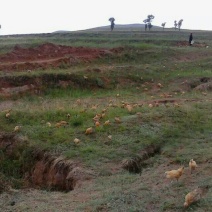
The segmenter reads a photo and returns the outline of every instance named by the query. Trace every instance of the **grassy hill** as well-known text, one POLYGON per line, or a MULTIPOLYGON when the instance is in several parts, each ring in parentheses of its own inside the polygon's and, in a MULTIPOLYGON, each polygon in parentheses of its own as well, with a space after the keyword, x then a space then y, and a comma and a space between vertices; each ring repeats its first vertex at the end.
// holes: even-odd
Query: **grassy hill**
MULTIPOLYGON (((176 31, 172 30, 152 30, 148 32, 141 31, 137 25, 132 25, 132 30, 126 30, 124 25, 112 33, 105 28, 74 32, 11 36, 0 36, 0 55, 1 65, 14 62, 22 57, 16 50, 37 51, 36 60, 43 55, 38 50, 42 45, 45 51, 49 45, 58 49, 48 54, 48 62, 56 58, 52 58, 59 50, 68 46, 87 51, 86 58, 91 55, 87 48, 102 52, 99 56, 93 59, 82 60, 81 56, 67 53, 65 62, 63 61, 57 66, 39 67, 34 64, 33 69, 20 69, 20 64, 13 64, 10 70, 6 69, 0 71, 0 96, 0 200, 1 211, 129 211, 210 211, 212 195, 211 143, 212 127, 211 105, 212 97, 212 31, 192 31, 195 42, 193 46, 188 46, 189 30, 176 31), (185 195, 199 186, 210 186, 208 192, 198 201, 184 209, 185 195), (179 180, 166 178, 165 172, 184 167, 184 171, 179 180), (198 166, 191 175, 188 163, 193 157, 198 166), (13 57, 12 61, 6 60, 9 56, 13 57), (92 127, 92 131, 85 130, 92 127)), ((28 53, 26 61, 21 61, 21 65, 29 65, 35 56, 28 53)))
MULTIPOLYGON (((116 24, 114 30, 115 31, 145 31, 145 25, 143 24, 135 23, 133 24, 116 24)), ((79 31, 88 32, 96 32, 107 31, 109 30, 110 32, 110 25, 106 25, 108 26, 101 26, 93 28, 85 29, 86 30, 81 30, 79 31)), ((150 30, 163 30, 162 27, 153 25, 153 28, 150 30)), ((69 31, 63 30, 59 30, 52 33, 67 33, 71 31, 69 31)), ((169 29, 168 27, 167 30, 169 29)))
MULTIPOLYGON (((136 23, 134 24, 116 24, 114 28, 114 32, 115 30, 120 31, 137 31, 144 30, 145 25, 144 24, 140 24, 136 23)), ((106 26, 103 26, 90 29, 87 29, 87 31, 101 31, 110 30, 110 25, 106 26)), ((155 26, 154 27, 154 24, 152 30, 153 28, 156 29, 162 29, 161 27, 155 26)))

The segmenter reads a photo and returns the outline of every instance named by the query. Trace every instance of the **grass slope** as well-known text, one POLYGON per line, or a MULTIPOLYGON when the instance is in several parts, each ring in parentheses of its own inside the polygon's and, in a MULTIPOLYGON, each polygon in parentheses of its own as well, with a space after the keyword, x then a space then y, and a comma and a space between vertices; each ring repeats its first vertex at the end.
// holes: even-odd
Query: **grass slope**
MULTIPOLYGON (((63 88, 53 83, 43 86, 43 92, 38 95, 31 95, 17 96, 9 100, 2 98, 0 104, 0 132, 12 132, 15 126, 20 125, 22 129, 17 134, 25 139, 29 144, 29 148, 43 148, 54 154, 59 154, 71 159, 80 161, 83 166, 94 171, 97 175, 96 179, 78 185, 74 191, 67 193, 52 192, 35 190, 19 190, 14 193, 1 193, 0 203, 2 210, 31 211, 183 211, 184 196, 199 185, 212 185, 211 157, 212 145, 211 141, 212 129, 211 103, 212 97, 210 84, 202 85, 212 81, 211 58, 211 32, 201 31, 193 32, 197 44, 207 44, 203 46, 178 46, 178 41, 188 41, 188 32, 167 31, 161 32, 153 31, 148 33, 140 32, 80 32, 72 33, 1 37, 1 53, 7 52, 17 44, 26 47, 34 46, 47 42, 66 45, 115 48, 123 46, 124 50, 120 54, 109 56, 87 64, 79 64, 73 67, 68 67, 55 70, 41 70, 30 73, 21 72, 17 73, 9 73, 1 72, 1 77, 9 76, 20 79, 25 76, 41 78, 47 74, 51 75, 51 82, 55 82, 58 73, 62 74, 64 81, 70 73, 76 74, 80 80, 80 86, 70 86, 63 88), (121 160, 137 156, 146 146, 157 143, 162 146, 161 153, 150 158, 145 162, 141 176, 137 174, 130 174, 121 168, 121 160), (164 175, 165 171, 179 168, 185 165, 185 172, 179 180, 172 183, 164 175), (191 175, 188 168, 188 163, 191 158, 197 161, 198 169, 191 175), (95 127, 93 117, 97 114, 102 114, 106 108, 105 116, 100 119, 101 127, 95 127), (56 128, 55 124, 62 120, 68 121, 68 126, 56 128), (85 135, 85 130, 92 126, 96 132, 90 135, 85 135), (6 109, 12 109, 9 119, 4 117, 6 109), (73 142, 74 138, 78 138, 82 141, 77 145, 73 142), (121 123, 114 122, 117 115, 122 119, 121 123), (112 123, 108 126, 102 125, 107 119, 112 123), (131 105, 133 110, 127 109, 126 104, 131 105), (89 78, 84 81, 84 74, 89 78), (69 119, 66 114, 72 115, 69 119), (99 87, 95 83, 103 85, 99 87), (87 86, 89 83, 94 86, 87 86), (51 123, 50 128, 47 122, 51 123), (112 139, 107 138, 111 135, 112 139)), ((1 152, 0 172, 17 188, 21 187, 20 171, 26 154, 23 152, 14 159, 7 159, 3 148, 1 152)), ((190 206, 186 211, 211 211, 212 188, 207 195, 200 201, 190 206)))

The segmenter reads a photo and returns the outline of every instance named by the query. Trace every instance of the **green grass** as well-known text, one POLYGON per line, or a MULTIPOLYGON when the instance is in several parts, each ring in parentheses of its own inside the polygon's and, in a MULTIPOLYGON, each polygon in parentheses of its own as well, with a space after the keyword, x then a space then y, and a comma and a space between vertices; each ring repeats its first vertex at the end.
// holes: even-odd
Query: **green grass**
MULTIPOLYGON (((206 95, 194 90, 195 86, 202 83, 200 79, 206 77, 211 78, 211 49, 196 47, 179 47, 175 44, 179 41, 187 41, 188 31, 176 32, 152 32, 148 33, 140 32, 84 32, 60 34, 55 34, 1 37, 1 54, 9 51, 17 44, 26 48, 36 46, 42 43, 49 42, 66 45, 108 48, 123 47, 123 52, 99 59, 88 64, 81 64, 71 67, 62 67, 55 69, 33 71, 32 73, 20 72, 1 73, 0 77, 19 86, 23 85, 26 81, 38 80, 42 85, 41 93, 37 94, 29 93, 25 95, 17 95, 11 99, 1 98, 0 107, 0 132, 13 132, 15 126, 20 125, 22 130, 16 134, 22 136, 30 143, 23 152, 19 151, 20 156, 13 160, 6 156, 5 150, 1 150, 0 155, 2 160, 0 164, 0 171, 6 176, 14 178, 18 188, 21 182, 23 164, 27 167, 25 159, 29 160, 29 153, 31 149, 42 148, 47 150, 53 154, 62 155, 73 160, 79 161, 84 166, 95 171, 98 177, 87 187, 77 188, 83 194, 91 194, 91 198, 82 204, 73 203, 76 211, 84 211, 90 207, 95 211, 100 211, 104 209, 110 211, 183 211, 183 203, 185 194, 202 183, 211 184, 211 173, 210 169, 211 151, 212 120, 211 111, 211 91, 207 91, 206 95), (133 157, 139 154, 143 149, 152 144, 161 144, 161 153, 147 160, 141 176, 130 174, 120 168, 114 172, 123 159, 133 157), (163 175, 165 171, 183 165, 187 167, 191 157, 200 164, 194 178, 189 175, 169 185, 163 175), (96 114, 101 114, 103 109, 107 109, 105 117, 100 120, 101 126, 96 128, 92 119, 96 114), (179 107, 172 102, 159 103, 158 107, 151 108, 149 104, 164 99, 174 99, 178 101, 179 107), (59 84, 60 80, 64 81, 72 80, 72 84, 63 89, 59 84), (68 121, 68 126, 56 128, 55 124, 62 120, 68 121), (12 110, 10 118, 5 118, 5 111, 9 103, 12 110), (126 102, 135 106, 131 112, 121 106, 126 102), (96 131, 90 135, 85 135, 85 130, 92 126, 96 131), (123 121, 119 124, 115 123, 114 118, 119 115, 123 121), (82 141, 77 145, 73 143, 74 138, 78 138, 82 141), (111 121, 110 127, 102 124, 107 120, 111 121), (98 105, 96 110, 92 109, 92 105, 98 105), (158 88, 158 83, 163 84, 162 88, 158 88), (162 95, 171 94, 171 98, 162 95), (45 123, 51 122, 51 128, 45 123), (71 115, 70 119, 67 118, 67 113, 71 115), (86 81, 83 76, 89 76, 86 81), (112 135, 111 141, 107 135, 112 135), (101 70, 96 72, 95 68, 101 70), (138 111, 142 115, 137 115, 138 111)), ((185 211, 209 211, 211 203, 210 199, 212 194, 211 190, 206 197, 198 203, 191 206, 185 211)), ((211 32, 196 31, 195 36, 196 41, 211 44, 211 32)), ((47 200, 47 204, 51 205, 51 201, 47 200)))

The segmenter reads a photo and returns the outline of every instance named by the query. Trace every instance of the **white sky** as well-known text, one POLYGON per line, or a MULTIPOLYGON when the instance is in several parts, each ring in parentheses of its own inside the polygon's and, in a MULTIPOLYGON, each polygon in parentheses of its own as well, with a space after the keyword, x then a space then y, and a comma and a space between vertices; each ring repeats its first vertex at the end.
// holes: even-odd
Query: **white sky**
POLYGON ((162 22, 167 22, 165 27, 173 27, 175 20, 183 19, 182 28, 194 30, 196 29, 207 30, 212 30, 212 14, 209 0, 193 1, 195 0, 176 0, 178 1, 166 0, 103 0, 0 0, 0 25, 1 23, 0 35, 19 34, 42 33, 47 33, 59 30, 65 30, 72 31, 86 29, 101 26, 105 26, 110 24, 108 20, 111 16, 115 18, 115 24, 124 24, 143 23, 143 21, 149 14, 153 14, 155 18, 152 23, 154 25, 161 25, 162 22))

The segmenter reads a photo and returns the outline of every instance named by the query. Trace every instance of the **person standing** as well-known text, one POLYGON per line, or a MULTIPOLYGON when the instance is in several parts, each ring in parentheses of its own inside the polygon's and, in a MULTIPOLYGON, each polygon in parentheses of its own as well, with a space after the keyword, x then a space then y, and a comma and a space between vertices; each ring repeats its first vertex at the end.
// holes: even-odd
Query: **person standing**
POLYGON ((191 47, 192 43, 193 37, 192 33, 190 33, 189 40, 189 44, 191 47))

